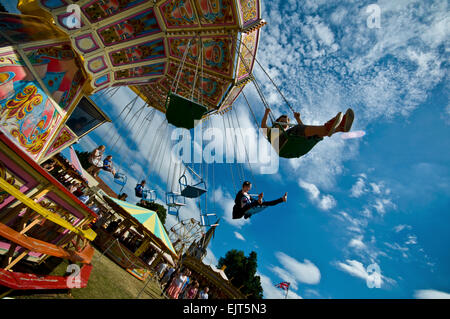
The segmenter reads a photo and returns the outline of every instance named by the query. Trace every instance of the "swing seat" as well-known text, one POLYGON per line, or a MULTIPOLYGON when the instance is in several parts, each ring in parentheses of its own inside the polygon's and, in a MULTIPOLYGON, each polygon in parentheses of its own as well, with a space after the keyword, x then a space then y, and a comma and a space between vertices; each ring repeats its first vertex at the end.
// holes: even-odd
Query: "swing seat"
POLYGON ((175 202, 171 203, 168 203, 167 206, 172 207, 182 207, 186 205, 186 204, 179 202, 175 202))
POLYGON ((217 224, 210 224, 209 221, 209 217, 212 216, 218 216, 214 213, 204 213, 206 214, 201 214, 201 226, 206 226, 210 227, 214 225, 219 225, 217 224))
POLYGON ((308 153, 317 143, 323 139, 323 138, 316 136, 311 137, 307 137, 288 135, 285 143, 280 147, 279 156, 285 158, 298 158, 308 153))
POLYGON ((195 124, 195 120, 200 120, 204 114, 208 111, 206 107, 196 102, 174 93, 170 92, 167 98, 166 103, 166 117, 169 123, 177 127, 185 128, 190 129, 194 128, 195 124))
POLYGON ((256 214, 261 212, 267 208, 267 206, 257 206, 248 210, 244 213, 244 217, 246 216, 250 217, 256 214))
POLYGON ((181 196, 183 196, 179 193, 171 192, 166 194, 166 205, 169 207, 174 208, 178 210, 181 206, 182 207, 186 205, 184 202, 181 202, 177 201, 178 197, 181 196))
POLYGON ((121 186, 125 186, 127 182, 127 176, 121 173, 116 173, 114 176, 114 182, 119 185, 121 186))
POLYGON ((188 169, 196 176, 202 180, 196 183, 192 183, 188 184, 187 177, 184 173, 179 179, 179 182, 181 191, 180 195, 186 198, 197 198, 207 192, 206 185, 206 184, 202 178, 194 171, 189 166, 188 169))
POLYGON ((143 190, 142 195, 142 199, 149 202, 155 202, 156 200, 156 192, 153 190, 143 190))
POLYGON ((207 190, 203 188, 198 187, 196 186, 188 185, 181 191, 181 195, 184 197, 191 198, 195 198, 199 197, 203 194, 207 192, 207 190))

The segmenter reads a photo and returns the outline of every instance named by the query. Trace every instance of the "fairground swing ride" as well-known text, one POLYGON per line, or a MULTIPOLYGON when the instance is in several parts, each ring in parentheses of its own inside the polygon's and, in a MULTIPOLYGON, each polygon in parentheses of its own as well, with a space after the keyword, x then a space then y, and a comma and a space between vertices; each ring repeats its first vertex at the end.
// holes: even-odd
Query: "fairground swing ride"
MULTIPOLYGON (((139 97, 125 106, 113 124, 137 131, 136 140, 145 138, 150 127, 155 126, 156 110, 164 113, 167 120, 159 123, 146 158, 156 165, 163 162, 170 125, 190 129, 199 121, 215 114, 226 114, 249 80, 257 51, 260 29, 265 23, 260 16, 260 0, 121 0, 21 0, 18 5, 21 15, 0 13, 0 252, 1 256, 0 285, 15 289, 66 289, 68 284, 66 276, 36 276, 32 268, 50 257, 66 259, 80 264, 81 283, 75 287, 85 287, 90 275, 93 250, 90 244, 97 234, 88 227, 98 216, 64 187, 57 179, 39 166, 43 163, 110 119, 90 98, 95 93, 111 100, 120 87, 128 87, 139 97)), ((199 220, 202 227, 213 225, 206 210, 208 167, 200 168, 203 172, 175 163, 168 172, 168 194, 173 192, 172 213, 178 217, 185 200, 206 201, 199 220)), ((113 180, 123 188, 131 177, 123 166, 129 153, 115 160, 118 168, 113 180)), ((110 149, 120 149, 119 137, 112 132, 110 149)), ((154 191, 148 190, 143 200, 156 201, 154 191)))

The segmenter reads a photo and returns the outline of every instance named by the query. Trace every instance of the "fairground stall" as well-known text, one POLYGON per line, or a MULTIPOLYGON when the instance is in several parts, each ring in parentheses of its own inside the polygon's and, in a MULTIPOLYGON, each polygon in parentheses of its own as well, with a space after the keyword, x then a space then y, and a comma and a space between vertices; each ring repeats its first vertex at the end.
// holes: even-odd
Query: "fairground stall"
POLYGON ((34 289, 67 287, 65 278, 38 279, 33 273, 23 274, 16 270, 30 263, 40 263, 49 256, 72 259, 85 265, 81 271, 84 287, 88 276, 92 252, 89 243, 97 234, 86 228, 97 215, 40 166, 50 158, 109 120, 104 111, 92 101, 91 95, 124 86, 130 88, 151 107, 164 113, 168 122, 178 127, 192 128, 197 121, 228 110, 251 77, 261 28, 265 22, 260 18, 260 0, 172 0, 166 1, 132 0, 117 1, 113 0, 21 0, 17 5, 22 14, 0 13, 0 232, 2 260, 0 284, 16 289, 34 289))
POLYGON ((98 235, 95 241, 96 246, 105 254, 126 270, 139 279, 145 280, 164 253, 169 254, 173 259, 177 260, 178 256, 156 212, 111 197, 105 196, 105 200, 112 208, 117 218, 111 221, 104 227, 95 229, 98 235), (160 258, 153 258, 158 254, 160 258))

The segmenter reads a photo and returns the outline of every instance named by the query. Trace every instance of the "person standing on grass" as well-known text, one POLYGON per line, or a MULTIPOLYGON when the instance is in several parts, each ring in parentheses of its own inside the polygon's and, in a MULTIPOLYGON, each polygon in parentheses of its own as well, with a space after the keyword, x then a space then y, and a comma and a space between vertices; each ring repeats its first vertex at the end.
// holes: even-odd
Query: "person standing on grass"
POLYGON ((177 299, 184 299, 184 294, 191 280, 189 276, 191 275, 191 274, 190 270, 186 270, 186 280, 182 287, 180 291, 180 297, 177 299))
POLYGON ((165 278, 163 278, 163 284, 164 286, 161 296, 165 294, 168 290, 170 287, 173 280, 180 274, 180 270, 178 269, 170 268, 174 270, 171 273, 171 270, 168 271, 165 278))
POLYGON ((178 299, 180 293, 183 287, 186 282, 188 277, 187 275, 187 271, 185 271, 175 276, 168 290, 167 289, 167 294, 173 299, 178 299))

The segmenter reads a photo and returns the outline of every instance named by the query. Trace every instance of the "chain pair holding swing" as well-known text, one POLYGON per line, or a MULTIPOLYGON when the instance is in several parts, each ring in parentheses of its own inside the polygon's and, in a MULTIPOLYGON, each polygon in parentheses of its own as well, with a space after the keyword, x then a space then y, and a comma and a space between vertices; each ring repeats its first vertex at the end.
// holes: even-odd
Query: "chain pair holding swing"
MULTIPOLYGON (((282 122, 277 122, 273 116, 271 108, 264 95, 258 82, 251 72, 242 55, 238 48, 236 48, 239 56, 257 91, 260 98, 266 109, 270 109, 269 116, 272 123, 272 128, 278 128, 281 132, 284 138, 284 142, 279 147, 278 153, 280 157, 287 158, 298 158, 309 152, 317 143, 323 139, 319 137, 309 137, 293 135, 290 135, 284 126, 294 126, 296 125, 282 122)), ((239 43, 244 46, 254 59, 274 86, 292 112, 295 113, 295 111, 274 81, 258 60, 245 44, 239 38, 239 43)), ((250 110, 256 123, 257 127, 260 127, 248 100, 243 91, 242 92, 243 95, 248 107, 250 110)), ((268 137, 270 136, 270 132, 268 132, 268 137)))
POLYGON ((201 66, 201 77, 203 82, 203 44, 199 34, 197 42, 200 43, 200 50, 197 50, 197 62, 194 76, 194 80, 189 98, 184 97, 178 93, 179 82, 180 82, 186 60, 191 44, 192 39, 190 39, 186 47, 180 64, 168 94, 165 105, 167 121, 175 126, 190 129, 194 128, 195 122, 202 119, 203 115, 207 113, 208 109, 203 104, 203 95, 201 94, 201 90, 199 87, 197 101, 194 100, 194 94, 198 76, 198 70, 201 66))

